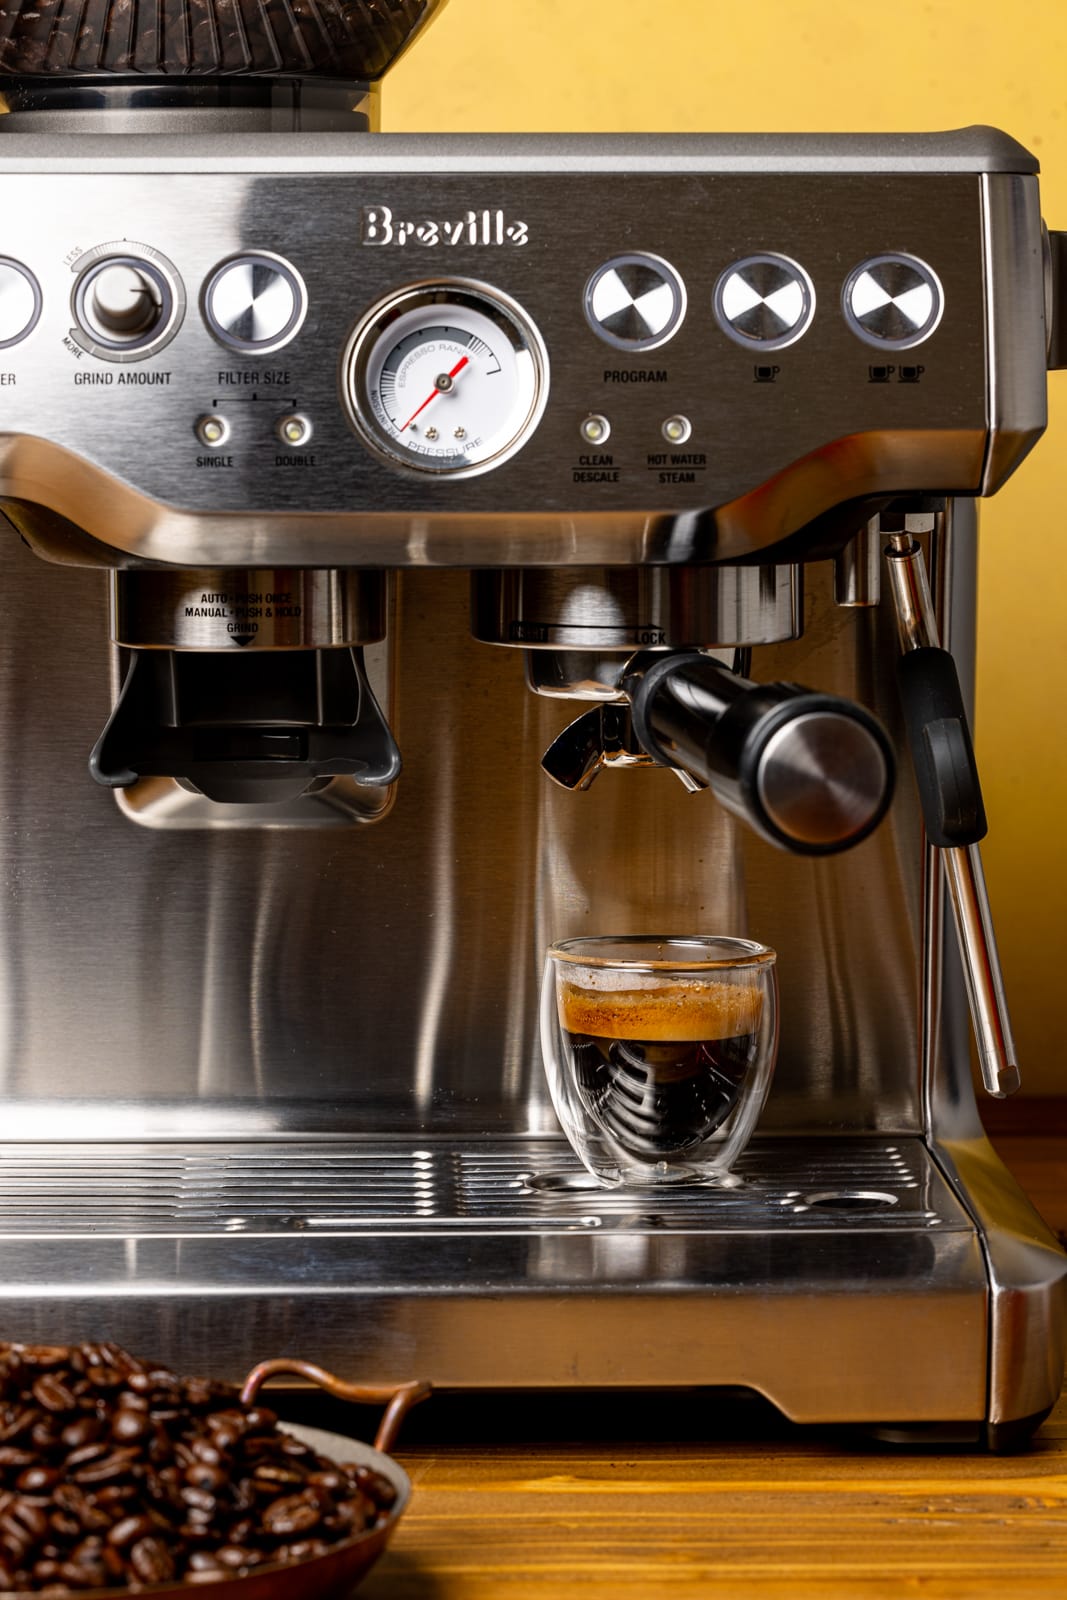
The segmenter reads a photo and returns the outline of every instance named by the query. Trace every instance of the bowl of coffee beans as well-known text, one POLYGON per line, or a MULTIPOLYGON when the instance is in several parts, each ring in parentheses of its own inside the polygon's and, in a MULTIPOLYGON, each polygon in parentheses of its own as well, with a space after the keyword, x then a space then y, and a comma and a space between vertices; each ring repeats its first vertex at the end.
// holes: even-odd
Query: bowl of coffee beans
POLYGON ((356 1388, 304 1362, 283 1360, 261 1363, 241 1386, 181 1375, 109 1343, 54 1346, 0 1343, 0 1595, 70 1594, 178 1596, 191 1588, 244 1600, 319 1600, 347 1594, 384 1548, 411 1494, 408 1477, 387 1452, 408 1409, 429 1393, 429 1384, 411 1383, 398 1389, 356 1388), (284 1373, 318 1384, 341 1399, 388 1405, 374 1447, 320 1430, 279 1426, 276 1414, 257 1399, 262 1383, 284 1373))

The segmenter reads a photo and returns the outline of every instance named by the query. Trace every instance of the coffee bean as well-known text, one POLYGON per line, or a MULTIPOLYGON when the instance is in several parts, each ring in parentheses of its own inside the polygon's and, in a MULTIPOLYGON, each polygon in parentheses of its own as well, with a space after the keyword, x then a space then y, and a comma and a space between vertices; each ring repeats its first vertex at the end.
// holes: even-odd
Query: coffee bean
POLYGON ((208 1516, 213 1516, 217 1508, 217 1501, 215 1496, 204 1490, 188 1486, 180 1489, 180 1498, 183 1503, 192 1510, 201 1512, 208 1516))
POLYGON ((61 1473, 59 1469, 41 1466, 32 1466, 22 1473, 16 1481, 16 1488, 25 1493, 39 1493, 51 1491, 61 1481, 61 1473))
POLYGON ((191 1487, 213 1494, 217 1493, 227 1482, 227 1475, 220 1467, 211 1465, 202 1461, 195 1461, 186 1468, 183 1476, 185 1483, 191 1487))
POLYGON ((111 1436, 122 1443, 142 1440, 147 1435, 150 1426, 148 1418, 140 1412, 122 1408, 117 1411, 111 1426, 111 1436))
POLYGON ((265 1407, 256 1406, 249 1409, 244 1418, 248 1433, 273 1433, 278 1421, 277 1414, 265 1407))
POLYGON ((68 1363, 70 1352, 68 1347, 56 1347, 40 1345, 14 1345, 10 1347, 17 1355, 23 1364, 39 1368, 60 1367, 68 1363))
POLYGON ((93 1485, 111 1483, 128 1475, 138 1458, 138 1452, 132 1447, 113 1449, 110 1453, 79 1466, 71 1475, 77 1483, 93 1485))
POLYGON ((83 1416, 65 1426, 60 1435, 62 1444, 69 1450, 74 1451, 82 1449, 87 1445, 99 1442, 107 1431, 106 1424, 100 1419, 94 1416, 83 1416))
POLYGON ((156 1526, 149 1516, 142 1514, 127 1516, 111 1527, 107 1535, 108 1543, 116 1548, 121 1549, 139 1540, 150 1536, 157 1531, 156 1526))
POLYGON ((274 1486, 303 1486, 306 1480, 304 1472, 292 1467, 266 1463, 255 1466, 253 1475, 255 1480, 274 1486))
POLYGON ((124 1386, 126 1380, 122 1372, 109 1365, 94 1365, 88 1369, 88 1379, 91 1384, 98 1389, 116 1389, 124 1386))
POLYGON ((70 1412, 76 1408, 77 1401, 75 1396, 67 1386, 54 1374, 46 1373, 33 1384, 32 1392, 39 1405, 51 1413, 70 1412))
POLYGON ((100 1442, 91 1442, 73 1449, 67 1458, 66 1464, 69 1469, 76 1469, 105 1457, 110 1452, 107 1444, 100 1442))
POLYGON ((31 1537, 34 1542, 38 1542, 44 1538, 48 1531, 48 1515, 44 1508, 34 1500, 21 1497, 14 1504, 7 1515, 31 1537))
POLYGON ((146 1583, 165 1583, 175 1576, 175 1567, 172 1555, 162 1540, 156 1537, 148 1537, 138 1541, 133 1545, 129 1555, 130 1565, 137 1577, 146 1583))
POLYGON ((285 1497, 274 1501, 264 1509, 262 1521, 264 1527, 270 1534, 283 1537, 308 1531, 319 1523, 322 1517, 321 1509, 312 1498, 304 1494, 285 1497))
POLYGON ((24 1407, 17 1410, 14 1414, 0 1429, 0 1446, 17 1441, 32 1431, 41 1420, 41 1412, 35 1408, 24 1407))
POLYGON ((232 1545, 223 1545, 214 1552, 219 1565, 227 1569, 232 1570, 256 1564, 263 1558, 260 1553, 247 1547, 232 1545))

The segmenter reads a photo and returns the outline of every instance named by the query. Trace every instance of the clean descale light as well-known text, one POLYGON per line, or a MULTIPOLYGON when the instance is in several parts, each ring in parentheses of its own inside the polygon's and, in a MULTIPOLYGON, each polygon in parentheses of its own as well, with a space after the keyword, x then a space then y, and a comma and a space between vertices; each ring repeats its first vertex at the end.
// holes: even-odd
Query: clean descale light
POLYGON ((610 436, 611 430, 611 424, 607 418, 599 414, 591 414, 583 419, 580 428, 581 435, 584 441, 591 445, 600 445, 606 442, 610 436))

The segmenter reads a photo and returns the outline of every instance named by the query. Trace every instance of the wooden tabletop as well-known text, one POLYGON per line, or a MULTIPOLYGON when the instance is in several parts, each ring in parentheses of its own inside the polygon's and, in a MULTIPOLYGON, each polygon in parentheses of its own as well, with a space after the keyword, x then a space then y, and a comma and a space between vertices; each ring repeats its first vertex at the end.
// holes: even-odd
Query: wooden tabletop
MULTIPOLYGON (((669 1400, 615 1402, 610 1413, 591 1400, 571 1416, 559 1401, 498 1399, 436 1424, 434 1441, 396 1450, 416 1486, 413 1501, 389 1550, 358 1592, 367 1600, 630 1600, 721 1595, 776 1600, 880 1600, 919 1595, 937 1600, 1010 1599, 1067 1594, 1067 1393, 1024 1455, 995 1457, 970 1451, 893 1451, 787 1423, 756 1399, 719 1402, 709 1416, 671 1415, 669 1400)), ((996 1141, 1052 1227, 1067 1230, 1067 1135, 1046 1123, 1043 1137, 1009 1131, 996 1141)))

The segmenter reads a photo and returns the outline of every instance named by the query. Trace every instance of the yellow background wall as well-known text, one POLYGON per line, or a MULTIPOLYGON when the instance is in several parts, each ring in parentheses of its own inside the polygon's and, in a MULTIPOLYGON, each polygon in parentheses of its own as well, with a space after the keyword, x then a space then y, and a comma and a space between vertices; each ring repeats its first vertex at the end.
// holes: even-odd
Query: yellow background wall
MULTIPOLYGON (((1032 149, 1042 163, 1043 212, 1050 226, 1067 229, 1067 4, 1062 0, 1028 0, 1008 9, 985 0, 902 0, 864 7, 851 0, 764 0, 742 5, 706 0, 454 0, 383 86, 383 126, 390 131, 505 131, 934 130, 982 122, 998 125, 1032 149)), ((1067 891, 1067 467, 1067 372, 1051 375, 1049 433, 1009 485, 984 508, 980 576, 977 742, 991 831, 984 852, 1026 1088, 1032 1093, 1067 1093, 1058 1010, 1067 975, 1061 904, 1067 891)))

